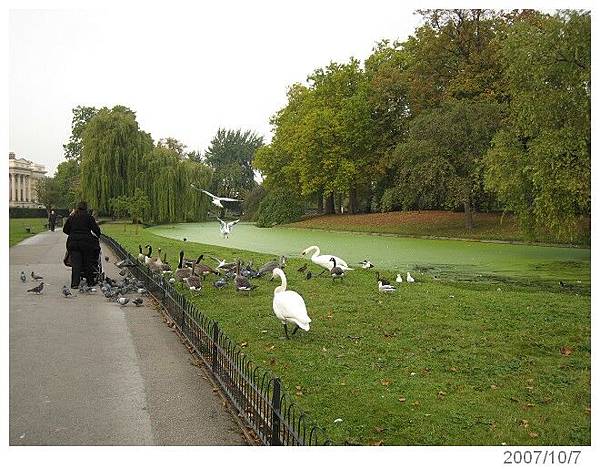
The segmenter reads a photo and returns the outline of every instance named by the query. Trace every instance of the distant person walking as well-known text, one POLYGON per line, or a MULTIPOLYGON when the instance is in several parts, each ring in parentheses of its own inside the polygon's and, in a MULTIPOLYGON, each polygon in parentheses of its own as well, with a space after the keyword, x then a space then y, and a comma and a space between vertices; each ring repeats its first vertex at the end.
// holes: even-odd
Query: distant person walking
POLYGON ((89 286, 95 285, 97 280, 96 277, 98 270, 98 258, 100 251, 99 239, 101 232, 93 216, 87 211, 87 202, 81 201, 66 221, 63 228, 63 232, 68 235, 66 246, 68 252, 70 256, 72 269, 71 284, 71 288, 78 288, 82 277, 85 277, 89 286))
POLYGON ((55 230, 57 215, 56 215, 54 210, 51 210, 51 211, 48 217, 48 224, 50 231, 54 232, 55 230))

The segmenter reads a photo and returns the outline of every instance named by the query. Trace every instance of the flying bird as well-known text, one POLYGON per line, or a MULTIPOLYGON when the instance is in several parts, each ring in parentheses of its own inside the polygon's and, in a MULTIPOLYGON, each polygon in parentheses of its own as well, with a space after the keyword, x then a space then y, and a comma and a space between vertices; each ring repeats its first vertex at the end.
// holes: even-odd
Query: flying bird
POLYGON ((44 282, 41 282, 38 286, 27 290, 27 292, 32 292, 40 295, 44 287, 44 282))
POLYGON ((239 219, 230 222, 226 222, 217 217, 217 219, 220 223, 220 230, 221 234, 224 238, 228 238, 234 225, 238 223, 241 220, 239 219))
POLYGON ((212 198, 212 203, 216 206, 220 208, 224 208, 221 202, 225 201, 226 202, 240 202, 243 200, 224 197, 220 197, 216 196, 205 190, 197 188, 194 184, 191 184, 191 187, 202 192, 206 194, 212 198))

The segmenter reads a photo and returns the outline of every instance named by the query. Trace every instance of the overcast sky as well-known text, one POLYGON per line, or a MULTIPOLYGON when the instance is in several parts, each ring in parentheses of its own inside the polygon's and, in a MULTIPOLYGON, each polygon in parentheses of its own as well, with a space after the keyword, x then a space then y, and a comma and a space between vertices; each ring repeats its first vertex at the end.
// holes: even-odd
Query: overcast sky
POLYGON ((9 77, 10 123, 9 146, 17 155, 45 165, 51 175, 63 158, 62 144, 69 139, 73 106, 82 105, 101 107, 122 104, 136 111, 139 125, 156 139, 169 136, 180 140, 191 150, 204 151, 218 127, 252 129, 270 139, 269 117, 286 104, 286 89, 292 83, 305 80, 310 72, 333 61, 346 61, 352 56, 364 61, 379 39, 406 39, 421 21, 420 17, 397 1, 376 0, 362 3, 363 8, 323 1, 306 1, 296 5, 258 2, 212 2, 193 10, 172 9, 36 10, 12 10, 9 17, 9 77))

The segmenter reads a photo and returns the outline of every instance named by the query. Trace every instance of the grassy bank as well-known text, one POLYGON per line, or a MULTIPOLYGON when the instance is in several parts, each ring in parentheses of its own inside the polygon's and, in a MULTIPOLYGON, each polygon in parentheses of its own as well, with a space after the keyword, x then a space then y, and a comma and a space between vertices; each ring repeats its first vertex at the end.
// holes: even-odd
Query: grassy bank
MULTIPOLYGON (((415 273, 417 284, 401 284, 393 295, 378 294, 373 272, 358 270, 350 272, 342 284, 320 276, 307 281, 297 270, 306 260, 291 259, 286 269, 289 287, 304 296, 312 322, 309 333, 300 332, 291 340, 284 340, 282 327, 272 312, 272 295, 277 283, 262 279, 254 281, 260 286, 249 296, 237 294, 232 285, 220 291, 206 283, 204 290, 192 298, 202 312, 219 321, 224 331, 246 350, 251 359, 281 376, 287 389, 337 443, 423 445, 581 445, 590 444, 590 295, 577 290, 552 291, 519 285, 441 280, 415 273)), ((136 254, 138 244, 150 243, 167 251, 171 264, 182 247, 190 258, 202 253, 232 260, 236 258, 252 259, 257 266, 273 256, 164 238, 141 229, 139 234, 107 223, 103 230, 136 254)), ((392 280, 396 272, 381 272, 392 280)))
POLYGON ((28 237, 32 236, 37 233, 47 230, 47 229, 44 225, 47 223, 47 219, 43 218, 11 218, 9 221, 9 246, 13 246, 28 237), (26 228, 30 228, 30 233, 27 232, 26 228))
MULTIPOLYGON (((410 236, 418 236, 486 240, 515 241, 523 242, 527 240, 520 231, 515 217, 508 214, 504 216, 498 213, 474 213, 474 219, 475 227, 471 230, 465 229, 464 214, 460 213, 441 211, 423 211, 421 212, 394 212, 351 215, 327 215, 312 217, 298 222, 284 225, 290 227, 330 230, 382 233, 410 236)), ((573 240, 574 244, 590 245, 590 239, 589 220, 581 226, 579 235, 573 240)), ((550 236, 537 241, 546 242, 552 242, 550 236)))

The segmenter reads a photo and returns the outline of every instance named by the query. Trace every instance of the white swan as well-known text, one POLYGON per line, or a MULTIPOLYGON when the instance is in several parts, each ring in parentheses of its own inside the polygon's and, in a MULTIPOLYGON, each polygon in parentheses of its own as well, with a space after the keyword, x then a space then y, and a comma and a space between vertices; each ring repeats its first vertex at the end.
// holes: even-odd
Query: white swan
POLYGON ((224 197, 219 197, 214 195, 207 191, 202 189, 198 189, 194 184, 191 184, 191 187, 202 192, 206 194, 212 198, 212 203, 216 206, 220 208, 224 208, 222 204, 221 203, 222 201, 231 202, 241 201, 243 200, 224 197))
POLYGON ((233 226, 241 220, 239 219, 230 222, 226 222, 217 217, 217 219, 220 223, 220 231, 222 235, 224 238, 228 238, 231 232, 233 226))
POLYGON ((299 328, 309 332, 311 319, 309 318, 304 300, 296 291, 286 290, 287 286, 287 281, 284 272, 279 268, 273 269, 272 278, 279 277, 283 283, 274 290, 273 303, 273 310, 277 318, 282 322, 286 336, 289 339, 287 324, 295 324, 295 328, 292 333, 293 336, 299 328))
POLYGON ((345 271, 354 270, 348 266, 346 261, 336 256, 320 254, 320 248, 317 246, 311 246, 302 251, 302 256, 312 251, 314 251, 311 257, 311 261, 316 264, 330 272, 334 265, 330 258, 335 258, 336 265, 345 271))

